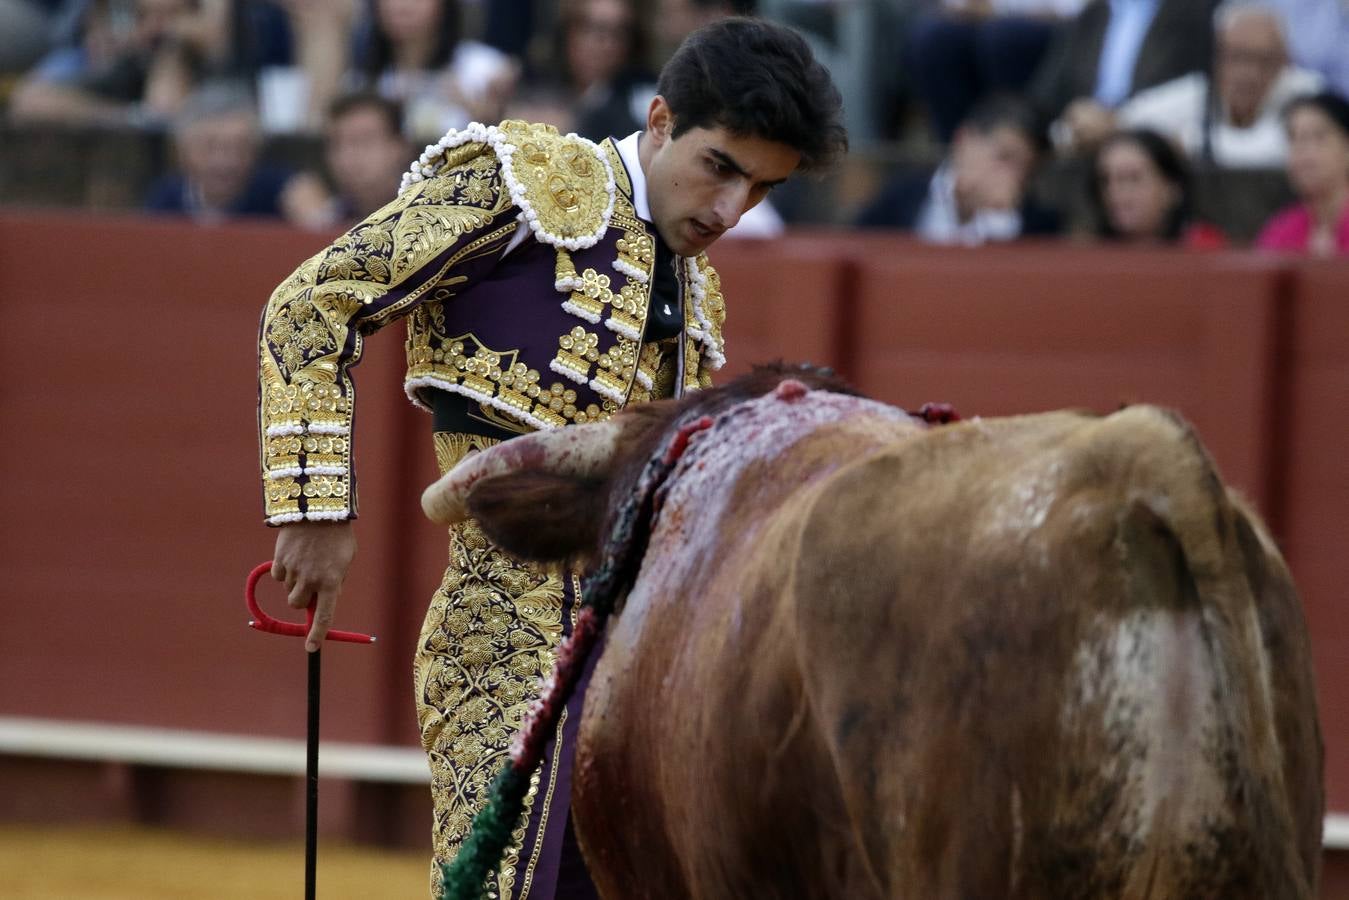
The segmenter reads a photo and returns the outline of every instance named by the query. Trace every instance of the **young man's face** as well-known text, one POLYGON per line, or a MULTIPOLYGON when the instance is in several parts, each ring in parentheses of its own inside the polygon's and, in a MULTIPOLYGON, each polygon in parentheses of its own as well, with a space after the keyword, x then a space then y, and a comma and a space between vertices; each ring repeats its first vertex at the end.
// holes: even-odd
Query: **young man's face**
POLYGON ((662 97, 654 98, 649 113, 642 155, 653 222, 663 239, 679 256, 694 256, 708 247, 738 222, 742 215, 765 198, 771 189, 786 180, 801 162, 801 154, 790 146, 758 137, 736 135, 722 127, 690 129, 673 139, 674 118, 662 97))

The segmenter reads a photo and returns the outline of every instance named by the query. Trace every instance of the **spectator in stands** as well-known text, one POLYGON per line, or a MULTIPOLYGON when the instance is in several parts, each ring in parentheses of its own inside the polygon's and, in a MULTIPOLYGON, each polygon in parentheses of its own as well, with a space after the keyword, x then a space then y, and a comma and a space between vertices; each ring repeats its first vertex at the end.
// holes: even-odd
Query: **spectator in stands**
POLYGON ((219 82, 206 84, 190 97, 173 125, 173 137, 179 171, 163 177, 151 187, 145 207, 152 212, 188 215, 201 222, 210 223, 236 217, 263 216, 304 220, 315 197, 322 198, 323 192, 311 176, 292 177, 290 173, 260 161, 261 137, 256 111, 249 90, 241 84, 219 82))
POLYGON ((324 155, 331 193, 319 176, 312 174, 289 180, 281 194, 281 211, 292 224, 314 231, 334 231, 348 228, 393 200, 408 162, 415 155, 402 130, 403 113, 400 104, 372 92, 363 91, 341 95, 331 104, 327 122, 324 155))
POLYGON ((222 53, 225 33, 220 20, 223 7, 218 4, 196 4, 190 0, 136 0, 132 21, 124 22, 107 0, 91 0, 81 14, 76 44, 50 52, 18 86, 11 99, 10 112, 15 121, 48 121, 74 125, 118 126, 156 124, 169 120, 180 108, 206 62, 222 53))
POLYGON ((1300 200, 1297 204, 1274 217, 1261 232, 1255 244, 1264 249, 1305 253, 1320 256, 1349 256, 1349 99, 1332 91, 1297 99, 1289 106, 1285 116, 1290 140, 1288 175, 1300 200))
POLYGON ((402 132, 402 109, 397 103, 372 93, 358 93, 340 96, 333 104, 330 112, 325 145, 325 162, 335 188, 338 218, 342 224, 354 223, 388 203, 396 196, 403 172, 415 155, 411 145, 402 132))
POLYGON ((597 142, 611 135, 626 135, 642 129, 650 103, 656 93, 656 75, 645 66, 646 41, 638 13, 631 0, 574 0, 563 7, 561 63, 575 97, 575 131, 597 142))
POLYGON ((701 27, 731 16, 754 16, 756 4, 754 0, 657 0, 655 20, 658 30, 657 37, 663 57, 668 57, 683 41, 690 34, 701 27))
POLYGON ((917 18, 908 37, 916 89, 926 108, 935 137, 946 144, 978 100, 989 94, 1021 91, 1030 80, 1061 23, 1080 12, 1085 0, 940 0, 939 9, 917 18))
POLYGON ((858 220, 858 226, 870 228, 895 228, 913 232, 919 238, 930 243, 976 245, 1058 232, 1058 216, 1035 205, 1027 196, 1028 183, 1045 144, 1038 117, 1030 105, 1012 96, 994 96, 980 102, 956 131, 949 156, 937 170, 899 176, 887 186, 858 220))
POLYGON ((1092 0, 1057 39, 1032 80, 1028 92, 1045 117, 1054 121, 1049 133, 1056 147, 1065 153, 1088 150, 1113 130, 1111 111, 1139 91, 1204 68, 1210 63, 1212 42, 1211 14, 1216 0, 1092 0))
POLYGON ((372 27, 359 58, 366 86, 405 105, 406 128, 415 139, 436 140, 451 128, 461 128, 471 121, 497 121, 518 77, 518 67, 509 57, 488 45, 462 37, 458 0, 375 0, 372 27))
POLYGON ((1096 219, 1096 235, 1105 240, 1137 245, 1158 244, 1176 244, 1194 249, 1215 249, 1226 245, 1226 239, 1217 228, 1193 220, 1193 196, 1189 169, 1182 152, 1165 137, 1147 128, 1114 132, 1099 145, 1091 160, 1088 197, 1096 219))
POLYGON ((1225 167, 1259 168, 1283 166, 1288 146, 1281 116, 1283 108, 1295 97, 1315 92, 1323 82, 1319 74, 1289 65, 1282 14, 1269 0, 1226 0, 1215 13, 1216 52, 1212 82, 1207 74, 1198 71, 1143 91, 1120 108, 1118 121, 1126 127, 1148 127, 1176 140, 1191 158, 1208 160, 1225 167))
POLYGON ((247 61, 232 74, 256 80, 263 128, 269 133, 302 132, 318 133, 325 126, 327 113, 350 69, 352 36, 359 0, 257 0, 232 0, 239 6, 238 20, 248 31, 240 49, 247 61))
POLYGON ((1296 65, 1318 72, 1326 79, 1329 87, 1341 95, 1349 96, 1349 5, 1341 0, 1275 0, 1285 16, 1292 59, 1296 65))

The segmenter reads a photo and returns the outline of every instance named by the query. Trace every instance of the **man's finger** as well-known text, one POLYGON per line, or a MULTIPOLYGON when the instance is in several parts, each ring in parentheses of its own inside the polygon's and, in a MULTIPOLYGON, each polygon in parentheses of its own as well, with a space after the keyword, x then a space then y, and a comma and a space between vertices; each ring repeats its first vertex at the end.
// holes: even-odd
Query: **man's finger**
POLYGON ((319 592, 315 610, 313 624, 306 642, 306 650, 310 652, 319 650, 334 619, 336 599, 336 591, 330 588, 326 588, 319 592))
POLYGON ((279 582, 286 582, 287 570, 285 564, 279 561, 274 561, 270 571, 271 578, 279 582))
POLYGON ((291 586, 287 601, 289 606, 296 609, 303 609, 308 607, 316 592, 308 582, 297 582, 291 586))

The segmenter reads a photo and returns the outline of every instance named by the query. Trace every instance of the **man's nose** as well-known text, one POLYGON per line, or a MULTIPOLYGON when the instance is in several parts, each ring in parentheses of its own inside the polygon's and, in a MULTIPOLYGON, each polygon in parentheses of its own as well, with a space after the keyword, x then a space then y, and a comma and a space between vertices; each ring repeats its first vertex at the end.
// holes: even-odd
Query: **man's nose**
POLYGON ((749 189, 748 185, 739 184, 728 187, 719 193, 714 203, 714 212, 718 220, 716 224, 723 230, 728 230, 736 225, 741 217, 747 211, 748 203, 749 189))

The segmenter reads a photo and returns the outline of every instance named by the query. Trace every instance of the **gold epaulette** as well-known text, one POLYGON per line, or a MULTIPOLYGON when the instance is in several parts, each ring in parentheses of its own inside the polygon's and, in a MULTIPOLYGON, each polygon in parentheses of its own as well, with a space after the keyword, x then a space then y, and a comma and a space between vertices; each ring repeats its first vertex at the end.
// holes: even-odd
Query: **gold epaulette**
POLYGON ((490 150, 500 164, 502 177, 515 205, 521 209, 531 230, 540 241, 561 249, 573 251, 593 246, 603 236, 614 208, 615 178, 609 162, 599 145, 573 134, 561 135, 553 126, 508 119, 495 127, 474 123, 461 130, 451 130, 437 143, 429 146, 403 179, 403 189, 426 179, 451 175, 454 170, 478 160, 490 150))

